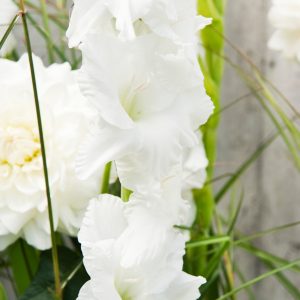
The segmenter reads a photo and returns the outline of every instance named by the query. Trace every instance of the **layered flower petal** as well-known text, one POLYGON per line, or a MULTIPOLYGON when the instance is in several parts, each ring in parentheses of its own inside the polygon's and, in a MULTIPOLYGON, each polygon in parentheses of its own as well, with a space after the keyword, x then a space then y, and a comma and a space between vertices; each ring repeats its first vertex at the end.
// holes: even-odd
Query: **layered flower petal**
MULTIPOLYGON (((0 235, 0 249, 6 248, 8 240, 13 241, 19 237, 23 237, 30 244, 40 249, 46 249, 50 247, 50 234, 41 150, 34 106, 34 101, 27 56, 25 53, 18 62, 9 61, 4 59, 0 60, 0 74, 4 74, 0 80, 1 97, 0 103, 0 217, 2 225, 8 230, 0 235)), ((46 68, 38 57, 34 57, 34 61, 37 80, 46 146, 50 189, 51 189, 55 229, 73 235, 77 234, 88 200, 98 192, 99 174, 84 181, 78 180, 75 173, 75 158, 77 157, 80 145, 94 119, 94 114, 87 101, 81 94, 73 73, 68 64, 54 65, 46 68)))
POLYGON ((117 170, 121 183, 128 188, 135 191, 142 191, 150 184, 154 184, 173 174, 173 166, 181 162, 183 149, 197 144, 197 136, 195 132, 201 124, 205 123, 213 109, 212 103, 205 92, 203 84, 203 77, 197 65, 185 56, 184 52, 180 51, 172 54, 161 54, 155 50, 158 41, 155 36, 141 37, 129 42, 124 42, 112 37, 102 37, 94 35, 82 46, 83 56, 83 66, 80 73, 80 82, 83 92, 98 111, 99 120, 98 129, 93 129, 96 133, 91 135, 83 145, 77 163, 78 174, 83 178, 93 172, 100 166, 112 160, 116 161, 117 170), (115 61, 122 55, 127 58, 120 61, 116 67, 115 61))
POLYGON ((81 42, 85 42, 89 33, 97 32, 106 35, 113 35, 125 40, 131 40, 138 36, 151 33, 154 33, 159 36, 165 38, 182 45, 194 45, 197 43, 196 36, 197 31, 209 24, 211 20, 197 15, 197 4, 196 0, 189 0, 185 1, 177 0, 146 0, 142 1, 136 0, 125 0, 121 1, 115 0, 98 0, 92 1, 78 0, 74 0, 74 7, 67 33, 70 47, 78 46, 81 42))
POLYGON ((124 203, 118 197, 103 195, 91 201, 82 225, 79 236, 84 256, 84 263, 91 279, 82 289, 78 299, 90 298, 86 299, 113 299, 150 300, 169 299, 174 293, 175 285, 182 300, 196 300, 200 295, 198 289, 204 282, 203 278, 188 275, 182 271, 182 257, 184 253, 185 240, 180 232, 173 228, 172 223, 173 216, 168 216, 169 212, 167 208, 169 202, 152 200, 134 194, 128 203, 124 203), (149 257, 144 246, 157 248, 156 241, 160 245, 149 257), (135 245, 131 248, 131 258, 124 249, 128 244, 135 245), (160 228, 159 234, 164 237, 158 237, 156 228, 160 228), (136 254, 145 253, 137 259, 136 254), (154 238, 156 242, 152 243, 151 238, 154 238), (160 213, 158 205, 162 205, 160 213), (148 240, 143 240, 145 236, 148 240), (153 230, 152 234, 150 226, 153 230))

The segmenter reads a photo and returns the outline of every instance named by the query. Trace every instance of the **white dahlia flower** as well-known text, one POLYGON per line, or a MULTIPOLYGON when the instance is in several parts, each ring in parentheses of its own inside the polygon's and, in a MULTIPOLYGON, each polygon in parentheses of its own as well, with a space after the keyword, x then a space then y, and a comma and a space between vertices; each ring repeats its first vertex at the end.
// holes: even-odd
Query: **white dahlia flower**
POLYGON ((137 0, 74 0, 74 6, 67 34, 70 47, 78 46, 81 42, 85 42, 88 33, 97 33, 118 35, 123 39, 127 40, 146 33, 153 32, 158 35, 172 40, 177 43, 186 44, 196 43, 196 32, 210 23, 210 20, 197 15, 196 0, 147 0, 143 1, 137 0))
POLYGON ((300 62, 300 0, 273 0, 273 5, 270 11, 269 16, 270 20, 272 24, 276 30, 269 42, 269 47, 272 49, 282 51, 285 56, 289 58, 296 58, 300 62))
POLYGON ((195 300, 199 298, 199 287, 206 282, 203 277, 195 277, 182 272, 182 257, 184 253, 185 241, 180 232, 173 228, 165 227, 167 221, 164 217, 165 210, 155 211, 148 199, 132 199, 126 204, 120 199, 110 195, 103 195, 96 199, 91 200, 79 234, 79 239, 82 245, 85 266, 91 278, 81 289, 78 300, 95 300, 99 299, 122 300, 126 299, 135 300, 158 300, 162 299, 195 300), (153 240, 160 241, 153 249, 153 240), (135 256, 139 253, 144 255, 135 256), (132 259, 138 257, 139 259, 132 259))
POLYGON ((116 38, 92 35, 82 47, 83 55, 83 64, 80 75, 80 83, 82 91, 95 106, 98 111, 99 123, 84 143, 77 161, 77 170, 81 177, 85 178, 108 162, 115 160, 120 181, 128 189, 141 192, 158 183, 166 177, 176 174, 178 166, 182 162, 184 149, 193 147, 198 144, 197 130, 200 125, 206 122, 213 109, 213 104, 206 94, 203 83, 203 77, 198 65, 186 57, 184 53, 180 52, 172 54, 161 54, 156 51, 158 46, 156 37, 152 36, 139 37, 133 41, 123 42, 116 38))
MULTIPOLYGON (((14 4, 12 0, 1 0, 0 3, 0 40, 2 39, 7 30, 9 25, 17 13, 18 11, 18 7, 14 4)), ((5 43, 0 51, 0 56, 4 56, 11 52, 15 46, 16 42, 12 34, 10 34, 5 43)))
MULTIPOLYGON (((39 249, 45 249, 50 247, 48 213, 40 145, 28 59, 25 53, 18 63, 3 59, 0 60, 0 201, 0 251, 21 236, 29 243, 39 249)), ((78 148, 93 117, 92 113, 85 99, 81 94, 76 82, 75 77, 68 64, 59 65, 55 64, 46 69, 38 57, 34 57, 34 62, 43 122, 54 215, 55 228, 63 232, 73 235, 77 234, 88 200, 99 192, 99 175, 84 181, 77 180, 74 163, 78 148)))

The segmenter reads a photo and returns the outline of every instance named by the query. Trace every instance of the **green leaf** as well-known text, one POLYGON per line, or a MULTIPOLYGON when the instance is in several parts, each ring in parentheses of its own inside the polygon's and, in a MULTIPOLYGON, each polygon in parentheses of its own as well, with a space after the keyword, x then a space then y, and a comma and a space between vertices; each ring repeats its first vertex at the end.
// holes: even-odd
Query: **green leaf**
POLYGON ((8 300, 8 299, 5 289, 1 283, 0 281, 0 300, 8 300))
MULTIPOLYGON (((241 243, 243 244, 239 244, 238 247, 241 247, 252 255, 257 256, 255 257, 261 258, 272 263, 278 264, 280 265, 284 265, 289 263, 289 261, 287 260, 270 253, 266 251, 254 246, 249 243, 241 243)), ((295 266, 291 268, 292 271, 300 273, 300 266, 295 266)))
MULTIPOLYGON (((68 248, 63 247, 59 247, 58 251, 60 270, 60 275, 61 281, 64 283, 63 300, 74 300, 78 295, 78 293, 83 284, 88 280, 88 276, 85 271, 82 264, 82 257, 68 248)), ((19 300, 51 300, 55 299, 54 292, 54 280, 52 260, 52 255, 50 250, 42 252, 38 271, 30 286, 19 300)))
MULTIPOLYGON (((285 275, 281 273, 278 273, 274 275, 279 282, 287 291, 295 300, 299 300, 300 298, 300 292, 297 288, 285 275)), ((275 269, 276 266, 270 262, 264 261, 263 262, 270 270, 275 269)))
POLYGON ((210 245, 215 244, 228 242, 230 241, 230 237, 228 236, 214 236, 216 237, 204 238, 201 240, 194 242, 189 242, 186 244, 186 248, 193 248, 210 245))
POLYGON ((13 19, 7 29, 0 41, 0 51, 3 46, 6 40, 10 34, 11 32, 14 27, 14 26, 18 19, 19 15, 18 13, 13 19))
POLYGON ((9 247, 7 251, 10 263, 17 289, 19 294, 25 293, 24 292, 29 285, 37 269, 38 261, 38 255, 36 250, 30 246, 26 244, 23 240, 19 240, 9 247))
POLYGON ((299 226, 300 224, 300 220, 299 222, 295 222, 287 224, 273 228, 259 232, 256 233, 248 236, 246 236, 238 240, 234 241, 234 245, 238 245, 238 244, 253 240, 264 236, 267 235, 279 232, 280 231, 282 231, 292 227, 299 226))
POLYGON ((261 145, 258 148, 255 152, 251 154, 251 155, 238 169, 234 174, 225 184, 220 190, 215 197, 215 200, 217 204, 227 192, 230 188, 237 180, 252 164, 268 147, 268 146, 274 142, 279 135, 278 133, 271 137, 261 145))
POLYGON ((281 272, 289 269, 300 264, 300 259, 299 259, 290 263, 272 270, 254 278, 245 283, 231 291, 220 297, 215 300, 224 300, 231 296, 232 295, 234 295, 250 286, 251 286, 265 279, 281 272))

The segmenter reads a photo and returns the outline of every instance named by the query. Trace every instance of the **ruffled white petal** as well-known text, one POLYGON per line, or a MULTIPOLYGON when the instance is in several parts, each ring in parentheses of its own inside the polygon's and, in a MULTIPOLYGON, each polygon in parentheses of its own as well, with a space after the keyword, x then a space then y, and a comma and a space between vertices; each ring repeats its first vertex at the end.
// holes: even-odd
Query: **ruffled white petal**
MULTIPOLYGON (((34 101, 30 77, 27 54, 24 54, 18 62, 9 61, 4 59, 0 59, 0 85, 1 93, 0 104, 1 108, 0 113, 0 216, 1 222, 8 232, 0 233, 0 245, 8 246, 8 241, 12 242, 21 236, 30 244, 39 249, 46 249, 51 246, 44 176, 37 123, 34 107, 34 101)), ((75 79, 75 75, 68 64, 59 65, 55 64, 46 68, 38 57, 34 56, 34 62, 38 84, 46 147, 49 176, 49 182, 51 191, 55 229, 71 235, 76 235, 80 226, 84 211, 90 198, 98 192, 101 172, 90 178, 82 181, 77 178, 75 172, 75 162, 82 140, 88 132, 90 124, 95 116, 89 104, 81 94, 75 79)))

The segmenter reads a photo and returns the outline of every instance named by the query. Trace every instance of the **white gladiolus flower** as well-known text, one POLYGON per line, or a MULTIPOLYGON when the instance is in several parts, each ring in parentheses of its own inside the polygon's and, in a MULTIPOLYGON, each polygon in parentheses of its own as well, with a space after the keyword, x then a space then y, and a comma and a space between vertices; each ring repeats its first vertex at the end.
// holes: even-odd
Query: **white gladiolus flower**
POLYGON ((300 61, 300 0, 273 0, 273 5, 270 12, 269 17, 271 22, 276 29, 274 34, 269 42, 269 47, 272 49, 282 51, 285 56, 289 58, 295 58, 300 61))
MULTIPOLYGON (((202 188, 205 182, 207 176, 206 169, 209 163, 206 155, 202 139, 202 135, 199 131, 198 139, 199 137, 199 144, 191 148, 185 149, 184 154, 182 172, 182 189, 181 187, 182 198, 186 200, 188 204, 188 209, 185 210, 185 218, 181 224, 188 227, 192 226, 195 220, 196 214, 196 207, 193 196, 192 189, 198 189, 202 188)), ((187 236, 189 237, 189 232, 187 232, 187 236)))
MULTIPOLYGON (((11 22, 15 16, 17 14, 18 10, 17 6, 14 4, 12 0, 1 0, 0 3, 0 40, 2 39, 4 35, 7 30, 8 26, 11 22)), ((4 56, 6 55, 12 51, 16 44, 17 43, 11 33, 10 35, 5 42, 5 43, 0 51, 0 56, 4 56)))
POLYGON ((173 40, 177 43, 186 44, 196 43, 196 32, 210 23, 210 20, 197 15, 196 0, 146 0, 142 1, 136 0, 74 0, 74 6, 67 34, 70 47, 78 46, 81 42, 85 42, 87 33, 98 33, 118 35, 123 39, 127 40, 146 33, 153 32, 159 36, 173 40))
POLYGON ((183 189, 182 187, 183 192, 189 191, 189 190, 198 188, 202 188, 205 182, 206 178, 206 169, 208 165, 208 160, 206 156, 205 150, 202 139, 202 135, 199 131, 198 138, 198 144, 191 148, 185 149, 183 161, 183 189))
POLYGON ((188 59, 183 52, 167 54, 161 54, 155 49, 159 48, 156 37, 151 35, 137 38, 133 41, 125 42, 120 41, 116 38, 92 35, 82 47, 83 55, 80 83, 83 92, 98 110, 100 120, 98 125, 84 143, 77 164, 78 173, 84 179, 109 161, 116 161, 117 170, 121 183, 130 190, 141 191, 158 183, 166 177, 175 175, 183 157, 183 149, 192 147, 198 144, 196 130, 201 124, 205 123, 213 109, 212 102, 206 94, 203 84, 203 77, 198 65, 188 59))
MULTIPOLYGON (((28 243, 39 249, 45 249, 50 247, 49 227, 47 205, 41 153, 34 103, 30 73, 27 56, 23 55, 19 62, 13 62, 4 59, 0 60, 0 161, 0 251, 19 237, 23 237, 28 243)), ((45 68, 39 58, 34 57, 35 68, 41 108, 43 122, 54 215, 55 228, 72 235, 76 234, 81 224, 82 216, 90 198, 99 192, 99 175, 82 182, 76 178, 74 163, 78 148, 93 117, 92 113, 76 83, 74 74, 68 64, 55 65, 45 68)))
POLYGON ((164 201, 161 201, 162 211, 158 211, 158 202, 146 199, 138 199, 133 195, 129 203, 125 203, 119 198, 109 195, 103 195, 96 199, 91 200, 79 234, 79 239, 82 245, 85 266, 91 278, 81 289, 78 300, 108 299, 113 300, 155 300, 166 299, 189 300, 197 299, 200 295, 198 290, 201 284, 205 283, 205 279, 201 277, 195 277, 182 272, 182 257, 184 253, 185 240, 181 234, 171 226, 165 226, 169 219, 165 214, 164 201), (153 240, 162 240, 154 251, 149 251, 148 247, 153 250, 153 240), (133 259, 142 248, 144 254, 137 259, 133 259))

